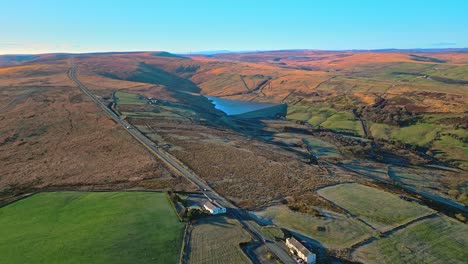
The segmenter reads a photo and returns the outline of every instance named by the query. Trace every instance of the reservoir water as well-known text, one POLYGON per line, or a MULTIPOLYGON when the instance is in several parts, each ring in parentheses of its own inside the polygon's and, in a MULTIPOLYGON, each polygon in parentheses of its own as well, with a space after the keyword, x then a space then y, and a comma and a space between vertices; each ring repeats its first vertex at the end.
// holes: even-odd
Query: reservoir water
POLYGON ((206 96, 214 105, 216 109, 220 110, 224 112, 228 115, 236 115, 254 111, 278 105, 279 104, 266 103, 247 101, 235 100, 225 99, 217 97, 211 96, 206 96))

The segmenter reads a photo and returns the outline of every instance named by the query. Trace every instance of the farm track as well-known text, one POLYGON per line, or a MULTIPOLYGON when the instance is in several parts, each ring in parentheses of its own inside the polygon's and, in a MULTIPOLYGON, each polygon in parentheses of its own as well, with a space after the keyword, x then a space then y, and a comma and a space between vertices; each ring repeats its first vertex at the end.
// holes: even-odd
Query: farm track
POLYGON ((193 225, 189 222, 188 222, 184 231, 184 235, 183 244, 180 256, 179 263, 180 264, 189 264, 190 250, 191 242, 190 244, 193 227, 193 225))
POLYGON ((264 235, 261 231, 250 223, 249 224, 250 217, 245 212, 217 193, 203 180, 179 161, 161 149, 130 124, 124 120, 123 120, 110 109, 95 95, 84 85, 79 81, 76 75, 76 67, 73 56, 71 59, 71 67, 68 72, 68 76, 84 94, 88 96, 105 112, 118 124, 119 124, 136 140, 140 143, 151 153, 163 161, 171 170, 187 179, 203 191, 204 194, 211 199, 215 200, 223 206, 228 208, 229 214, 238 220, 249 233, 254 240, 265 244, 270 251, 274 254, 284 263, 295 263, 288 253, 283 250, 277 242, 269 241, 268 237, 264 235))
POLYGON ((382 233, 381 232, 379 237, 372 236, 372 237, 365 239, 354 244, 349 248, 350 250, 350 256, 356 250, 361 247, 371 243, 377 240, 388 237, 392 235, 398 231, 402 230, 408 227, 409 226, 424 220, 437 217, 439 216, 438 213, 433 213, 431 214, 425 215, 418 218, 410 221, 401 225, 397 226, 392 229, 382 233))

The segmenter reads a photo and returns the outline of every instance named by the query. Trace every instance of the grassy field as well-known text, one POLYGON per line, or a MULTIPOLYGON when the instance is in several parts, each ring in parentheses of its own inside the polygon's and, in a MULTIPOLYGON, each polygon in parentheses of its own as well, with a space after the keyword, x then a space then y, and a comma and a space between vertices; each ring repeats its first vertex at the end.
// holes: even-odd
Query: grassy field
POLYGON ((328 118, 337 112, 334 109, 325 107, 314 107, 297 105, 288 106, 288 110, 287 117, 294 120, 300 120, 307 121, 311 125, 315 127, 318 126, 328 118))
POLYGON ((392 137, 403 142, 416 145, 423 146, 429 145, 436 137, 437 133, 441 131, 441 128, 432 124, 424 123, 419 123, 414 125, 403 127, 392 133, 392 137))
POLYGON ((353 255, 354 259, 369 263, 383 263, 400 264, 412 263, 416 264, 425 263, 465 263, 468 258, 468 252, 465 247, 468 243, 468 227, 464 224, 455 221, 447 217, 436 217, 419 222, 397 232, 386 238, 380 239, 358 249, 353 255))
POLYGON ((248 234, 240 225, 237 221, 221 216, 216 216, 199 220, 194 226, 191 234, 190 247, 191 253, 189 259, 189 263, 197 264, 201 263, 205 264, 230 263, 234 264, 249 263, 251 262, 243 252, 239 245, 240 243, 250 241, 250 238, 248 234))
POLYGON ((326 211, 324 211, 325 217, 316 217, 312 215, 305 214, 292 211, 286 206, 273 206, 266 209, 255 214, 260 217, 264 217, 273 220, 273 222, 282 227, 290 229, 311 237, 329 248, 339 249, 340 248, 346 248, 371 236, 373 231, 366 225, 350 217, 343 215, 326 211), (325 229, 323 230, 319 230, 319 226, 325 229))
MULTIPOLYGON (((459 140, 447 135, 442 135, 438 140, 434 141, 433 147, 436 151, 439 150, 439 152, 436 152, 436 157, 446 159, 448 154, 449 159, 454 161, 454 164, 463 169, 466 170, 468 169, 468 143, 459 140)), ((465 138, 468 138, 466 135, 465 134, 465 138)))
POLYGON ((147 102, 145 99, 145 97, 135 94, 120 91, 116 91, 115 93, 116 103, 119 104, 147 104, 147 102))
POLYGON ((326 158, 327 157, 341 157, 341 156, 336 146, 333 145, 325 141, 324 141, 317 139, 304 139, 305 144, 306 143, 308 147, 313 153, 316 157, 326 158))
POLYGON ((466 114, 454 113, 447 114, 426 114, 421 116, 421 120, 417 123, 402 127, 392 126, 385 124, 368 122, 369 130, 374 138, 389 141, 397 141, 416 146, 421 146, 428 147, 433 152, 435 157, 443 161, 446 161, 460 168, 464 169, 468 168, 468 145, 466 141, 468 134, 465 129, 457 128, 455 124, 450 124, 450 120, 463 119, 466 114))
MULTIPOLYGON (((399 142, 417 147, 426 147, 435 153, 434 156, 439 159, 450 163, 463 169, 468 168, 468 145, 466 142, 468 135, 466 131, 456 125, 461 119, 465 118, 466 114, 459 113, 423 114, 419 115, 419 120, 415 123, 402 126, 392 125, 367 121, 368 131, 373 138, 389 142, 399 142)), ((320 126, 333 131, 350 133, 360 136, 364 135, 360 122, 356 120, 351 112, 342 111, 338 111, 332 108, 316 106, 312 104, 301 103, 300 105, 294 105, 288 106, 287 118, 293 120, 298 120, 303 121, 314 127, 320 126)))
POLYGON ((163 193, 119 192, 109 193, 58 192, 54 193, 41 193, 7 206, 0 209, 0 263, 155 263, 177 263, 182 239, 184 224, 179 222, 163 193))
POLYGON ((352 113, 343 111, 339 112, 332 108, 326 107, 316 107, 304 105, 299 105, 297 106, 289 106, 288 109, 287 118, 294 120, 298 120, 305 121, 312 126, 315 127, 321 126, 325 128, 341 132, 346 132, 355 134, 359 135, 363 135, 362 127, 359 121, 355 119, 354 115, 352 113))
MULTIPOLYGON (((284 239, 284 235, 283 231, 279 228, 275 226, 259 226, 259 229, 266 235, 271 239, 284 239)), ((256 223, 255 221, 254 223, 256 223)))
POLYGON ((430 209, 413 202, 409 202, 401 199, 397 196, 387 192, 370 187, 358 184, 341 184, 322 189, 318 191, 319 195, 345 209, 358 217, 378 230, 384 232, 418 218, 434 212, 430 209))
POLYGON ((427 74, 433 76, 438 76, 453 79, 464 80, 468 80, 466 73, 468 70, 468 66, 464 65, 465 66, 454 66, 450 65, 450 66, 447 65, 443 67, 442 68, 438 66, 438 69, 432 69, 424 72, 427 74))
POLYGON ((371 124, 370 125, 370 129, 369 129, 372 136, 377 139, 382 139, 386 140, 390 139, 390 136, 392 127, 388 125, 379 123, 373 123, 371 124))
POLYGON ((327 120, 322 123, 321 124, 322 127, 333 130, 342 132, 346 132, 355 134, 360 135, 364 135, 364 132, 362 131, 362 127, 359 121, 355 119, 353 114, 348 112, 337 112, 337 113, 328 118, 327 120))

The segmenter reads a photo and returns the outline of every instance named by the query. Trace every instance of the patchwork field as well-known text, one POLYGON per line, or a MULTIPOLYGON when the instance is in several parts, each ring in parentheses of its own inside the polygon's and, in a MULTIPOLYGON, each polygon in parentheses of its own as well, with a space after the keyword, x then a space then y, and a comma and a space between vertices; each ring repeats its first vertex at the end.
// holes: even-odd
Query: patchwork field
POLYGON ((225 263, 232 264, 251 263, 249 259, 244 253, 240 247, 240 243, 249 242, 251 239, 247 232, 241 227, 239 222, 222 216, 216 216, 197 220, 191 232, 189 252, 190 250, 189 263, 198 264, 216 264, 225 263))
POLYGON ((270 219, 277 225, 303 234, 316 240, 328 248, 338 249, 349 247, 354 244, 370 237, 373 232, 368 226, 350 217, 337 213, 326 211, 320 211, 324 214, 321 217, 292 211, 286 206, 273 206, 261 211, 255 213, 258 217, 270 219))
POLYGON ((324 216, 316 216, 292 211, 286 206, 273 206, 255 213, 258 217, 263 218, 270 219, 277 225, 306 235, 319 242, 328 248, 336 249, 340 249, 349 247, 356 243, 368 238, 373 234, 373 230, 364 224, 351 217, 336 213, 327 211, 320 211, 324 216))
POLYGON ((94 193, 81 192, 58 192, 54 193, 40 193, 6 206, 0 209, 0 254, 2 263, 65 263, 100 263, 177 263, 181 245, 184 226, 178 219, 163 193, 121 192, 94 193))
POLYGON ((291 119, 298 120, 303 120, 315 127, 320 125, 330 117, 336 113, 335 109, 323 107, 312 107, 301 105, 290 105, 288 109, 287 117, 291 119))
POLYGON ((468 251, 465 249, 468 244, 468 227, 464 224, 443 216, 426 219, 411 225, 404 229, 396 232, 388 237, 380 239, 358 249, 353 256, 355 260, 362 261, 366 263, 411 264, 430 263, 438 264, 451 263, 465 263, 468 258, 468 251))
POLYGON ((370 187, 358 184, 342 184, 324 188, 319 190, 318 194, 335 204, 351 213, 381 232, 385 232, 391 229, 426 215, 432 214, 434 211, 426 207, 420 205, 414 202, 409 202, 401 199, 397 196, 387 192, 370 187))

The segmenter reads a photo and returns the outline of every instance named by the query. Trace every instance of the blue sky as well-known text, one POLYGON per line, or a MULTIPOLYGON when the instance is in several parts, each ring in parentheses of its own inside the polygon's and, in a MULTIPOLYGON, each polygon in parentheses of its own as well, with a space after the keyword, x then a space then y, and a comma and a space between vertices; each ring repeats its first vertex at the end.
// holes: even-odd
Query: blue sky
POLYGON ((132 1, 116 0, 110 1, 86 0, 68 1, 36 0, 0 0, 0 54, 13 53, 76 52, 109 51, 163 50, 173 52, 183 52, 213 50, 264 50, 287 49, 323 49, 327 50, 346 49, 413 48, 439 48, 468 47, 468 1, 462 0, 427 1, 377 0, 370 1, 362 0, 288 0, 210 0, 185 1, 175 0, 132 1))

